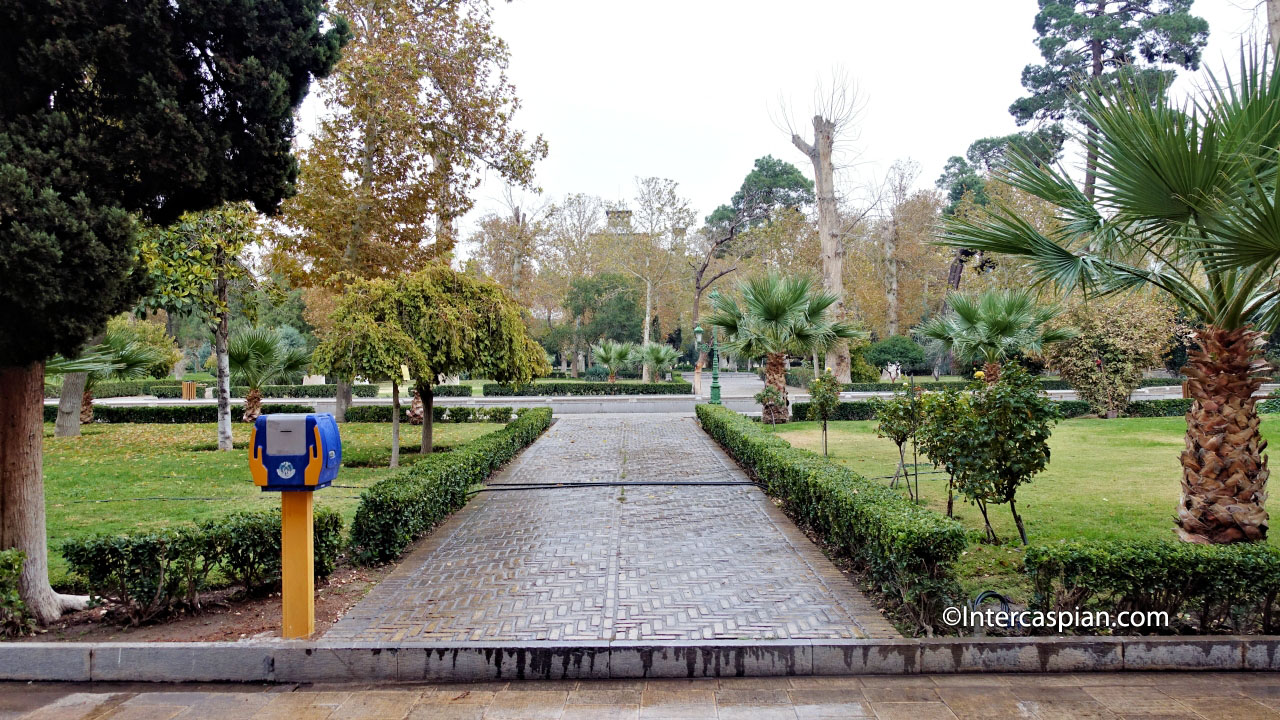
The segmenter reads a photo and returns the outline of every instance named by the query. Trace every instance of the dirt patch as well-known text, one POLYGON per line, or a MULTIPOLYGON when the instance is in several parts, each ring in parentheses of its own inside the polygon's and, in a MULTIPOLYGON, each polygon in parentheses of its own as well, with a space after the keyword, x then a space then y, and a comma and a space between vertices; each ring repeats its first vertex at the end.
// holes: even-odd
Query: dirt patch
MULTIPOLYGON (((110 608, 99 607, 65 616, 57 623, 32 636, 14 639, 20 641, 134 642, 228 641, 279 637, 281 618, 281 601, 279 592, 256 598, 236 598, 236 591, 224 590, 201 594, 203 606, 199 611, 183 611, 157 622, 139 627, 124 628, 104 618, 110 608)), ((317 584, 315 604, 316 612, 316 631, 312 638, 319 637, 393 569, 394 565, 372 568, 339 567, 327 580, 317 584)))

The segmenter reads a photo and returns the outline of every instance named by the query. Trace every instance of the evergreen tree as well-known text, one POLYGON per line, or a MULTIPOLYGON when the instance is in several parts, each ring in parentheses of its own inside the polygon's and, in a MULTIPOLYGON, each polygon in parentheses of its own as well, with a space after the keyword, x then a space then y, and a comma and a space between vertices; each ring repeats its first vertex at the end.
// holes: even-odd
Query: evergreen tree
POLYGON ((326 19, 324 0, 194 0, 178 3, 161 0, 70 0, 56 3, 16 0, 0 5, 0 213, 0 302, 7 311, 0 316, 0 532, 4 546, 21 548, 28 556, 18 587, 37 619, 48 623, 77 602, 54 594, 48 583, 42 480, 41 414, 44 361, 57 352, 70 358, 116 314, 130 307, 140 295, 143 273, 132 273, 138 218, 169 224, 186 211, 238 200, 251 200, 260 211, 271 213, 292 190, 297 166, 291 152, 294 110, 302 101, 313 77, 329 72, 348 33, 346 22, 326 19))
MULTIPOLYGON (((1086 81, 1113 86, 1119 73, 1132 74, 1136 83, 1153 95, 1162 94, 1172 80, 1176 67, 1197 69, 1208 37, 1208 22, 1189 13, 1193 0, 1040 0, 1034 26, 1039 38, 1035 41, 1045 63, 1025 66, 1021 83, 1030 94, 1010 105, 1010 111, 1020 125, 1035 121, 1059 122, 1065 119, 1077 120, 1081 84, 1086 81)), ((1088 127, 1085 192, 1092 199, 1097 158, 1094 128, 1088 127)))

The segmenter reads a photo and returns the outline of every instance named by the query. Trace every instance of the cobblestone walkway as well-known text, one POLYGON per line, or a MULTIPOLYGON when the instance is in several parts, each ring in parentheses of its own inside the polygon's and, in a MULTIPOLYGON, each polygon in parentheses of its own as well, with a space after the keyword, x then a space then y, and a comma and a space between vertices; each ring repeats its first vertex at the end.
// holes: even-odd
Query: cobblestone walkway
POLYGON ((883 720, 1057 718, 1214 720, 1224 718, 1280 720, 1280 677, 1273 673, 1116 673, 1071 675, 961 675, 573 681, 447 685, 334 686, 154 685, 0 683, 0 717, 30 720, 171 720, 380 720, 513 719, 584 720, 672 718, 687 720, 805 720, 813 718, 878 718, 883 720))
POLYGON ((495 491, 482 494, 437 530, 324 637, 360 641, 631 640, 892 637, 897 635, 863 596, 756 487, 749 485, 697 485, 702 482, 746 482, 745 474, 687 416, 647 415, 594 415, 563 418, 492 481, 495 491), (619 481, 623 486, 522 489, 519 484, 619 481), (676 482, 667 486, 635 484, 655 481, 676 482))

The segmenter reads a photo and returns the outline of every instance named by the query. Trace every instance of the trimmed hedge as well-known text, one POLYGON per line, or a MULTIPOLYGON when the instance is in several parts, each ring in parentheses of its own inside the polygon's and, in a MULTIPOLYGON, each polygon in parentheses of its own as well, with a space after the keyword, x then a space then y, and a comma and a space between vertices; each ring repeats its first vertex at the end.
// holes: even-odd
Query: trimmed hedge
MULTIPOLYGON (((433 406, 433 422, 489 422, 504 423, 509 422, 513 414, 513 408, 509 406, 493 407, 475 407, 433 406)), ((352 407, 347 410, 346 418, 348 422, 391 422, 392 407, 388 406, 370 406, 352 407)), ((401 406, 401 422, 408 422, 408 408, 401 406)))
POLYGON ((1166 541, 1125 542, 1077 541, 1027 548, 1023 565, 1033 584, 1033 607, 1040 610, 1167 611, 1172 627, 1114 628, 1110 632, 1144 633, 1177 631, 1274 633, 1277 628, 1275 602, 1280 591, 1280 549, 1262 543, 1222 545, 1204 545, 1166 541))
POLYGON ((703 429, 761 483, 769 494, 782 499, 790 512, 865 571, 879 590, 921 628, 937 627, 942 610, 961 599, 954 566, 967 544, 963 525, 915 504, 894 491, 810 451, 798 449, 761 428, 759 424, 724 407, 701 404, 695 408, 703 429))
POLYGON ((507 384, 487 383, 483 385, 483 396, 576 396, 599 395, 613 396, 620 395, 687 395, 692 393, 692 384, 684 380, 680 373, 672 373, 672 382, 638 383, 616 383, 583 381, 565 382, 530 383, 519 387, 515 387, 507 384))
MULTIPOLYGON (((273 398, 336 398, 337 386, 334 384, 317 384, 315 385, 265 385, 262 389, 262 397, 273 398)), ((369 398, 374 398, 378 396, 379 386, 372 384, 353 384, 352 389, 352 397, 369 398)), ((246 396, 249 390, 247 386, 231 386, 230 391, 232 398, 242 398, 246 396)))
MULTIPOLYGON (((129 397, 151 395, 162 398, 174 398, 181 397, 181 381, 172 378, 120 381, 104 381, 94 384, 93 393, 95 398, 129 397)), ((47 398, 60 397, 61 387, 46 383, 43 394, 47 398)), ((197 392, 202 393, 209 383, 197 383, 197 392)))
MULTIPOLYGON (((1192 399, 1166 399, 1164 400, 1140 400, 1130 402, 1122 417, 1182 417, 1189 411, 1192 399)), ((875 405, 870 401, 847 401, 839 403, 831 420, 872 420, 876 418, 875 405)), ((1064 417, 1071 418, 1091 414, 1093 411, 1087 402, 1076 400, 1056 401, 1056 407, 1062 412, 1064 417)), ((808 420, 808 402, 794 402, 792 406, 792 420, 808 420)), ((1264 403, 1259 405, 1259 412, 1271 412, 1263 407, 1264 403)))
MULTIPOLYGON (((902 380, 895 384, 882 382, 868 383, 848 383, 843 386, 843 392, 886 392, 894 390, 902 385, 902 380)), ((938 381, 936 382, 916 382, 914 386, 927 390, 962 389, 968 385, 968 381, 938 381)), ((1182 380, 1177 378, 1143 378, 1139 384, 1138 388, 1159 387, 1176 387, 1182 385, 1182 380)), ((1041 379, 1040 381, 1046 391, 1051 390, 1071 390, 1071 386, 1065 380, 1049 379, 1041 379)), ((1274 378, 1265 378, 1266 382, 1271 382, 1274 378)), ((791 379, 789 375, 787 384, 791 384, 791 379)), ((805 385, 795 385, 800 388, 805 385)))
MULTIPOLYGON (((199 607, 199 593, 209 587, 208 577, 215 570, 248 593, 274 586, 279 581, 281 558, 281 520, 279 510, 234 513, 221 518, 182 527, 121 535, 100 535, 69 540, 60 549, 73 572, 86 579, 91 595, 115 602, 130 622, 136 625, 169 611, 176 606, 199 607)), ((341 547, 343 521, 338 511, 322 508, 314 512, 314 569, 316 578, 327 578, 334 570, 341 547)))
POLYGON ((437 385, 432 388, 432 393, 434 397, 471 397, 473 394, 473 389, 471 385, 437 385))
MULTIPOLYGON (((127 406, 123 407, 94 405, 94 423, 150 423, 169 424, 192 423, 210 423, 217 422, 217 405, 127 406)), ((311 413, 316 411, 312 406, 295 404, 263 404, 261 413, 311 413)), ((58 409, 56 405, 44 405, 44 422, 55 422, 58 409)), ((238 406, 233 406, 231 415, 233 422, 242 422, 242 416, 238 406)))
POLYGON ((503 429, 482 436, 447 453, 430 455, 406 469, 384 479, 362 492, 351 530, 351 543, 357 560, 368 564, 383 563, 395 560, 415 540, 432 529, 448 515, 466 503, 468 490, 474 484, 483 482, 492 472, 508 462, 543 433, 551 424, 552 412, 550 408, 526 408, 503 429))

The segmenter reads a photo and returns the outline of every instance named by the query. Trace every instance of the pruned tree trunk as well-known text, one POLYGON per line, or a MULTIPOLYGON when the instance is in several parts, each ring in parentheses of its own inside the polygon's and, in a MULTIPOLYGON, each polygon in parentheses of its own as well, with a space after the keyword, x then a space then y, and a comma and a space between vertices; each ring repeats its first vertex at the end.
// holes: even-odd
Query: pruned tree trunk
POLYGON ((250 388, 246 394, 243 410, 242 418, 244 423, 253 423, 261 413, 262 401, 262 391, 258 388, 250 388))
POLYGON ((433 413, 434 398, 432 386, 419 386, 419 393, 423 402, 423 415, 420 454, 430 454, 433 450, 433 424, 434 420, 433 413))
POLYGON ((765 380, 766 384, 778 390, 781 397, 781 405, 768 404, 762 405, 762 418, 772 424, 787 422, 787 391, 785 374, 787 361, 787 355, 779 353, 766 355, 765 368, 765 380))
POLYGON ((48 580, 48 557, 42 470, 43 402, 44 364, 38 361, 29 365, 0 367, 0 548, 15 548, 23 552, 26 558, 18 583, 20 596, 35 618, 44 625, 55 621, 66 611, 87 607, 88 598, 60 595, 54 592, 48 580))
MULTIPOLYGON (((230 396, 230 377, 228 352, 229 320, 227 307, 228 284, 225 272, 220 270, 216 278, 215 287, 221 310, 218 315, 218 323, 215 333, 215 347, 218 414, 217 429, 219 450, 226 451, 232 450, 232 438, 230 396)), ((217 267, 224 267, 222 246, 216 250, 218 256, 217 267)))
POLYGON ((1189 364, 1182 371, 1188 378, 1186 388, 1193 401, 1187 416, 1186 448, 1180 457, 1183 471, 1176 523, 1181 540, 1199 543, 1224 543, 1266 540, 1269 514, 1263 509, 1269 472, 1264 451, 1267 444, 1259 432, 1260 420, 1253 395, 1263 382, 1257 375, 1270 367, 1260 356, 1265 334, 1246 328, 1228 331, 1210 327, 1196 333, 1198 347, 1189 351, 1189 364))
MULTIPOLYGON (((813 118, 814 141, 811 146, 796 135, 792 136, 793 144, 808 156, 814 166, 816 195, 818 208, 818 229, 821 249, 823 288, 837 297, 836 303, 832 306, 831 317, 842 321, 845 317, 843 281, 843 244, 840 237, 838 210, 834 186, 833 152, 836 127, 834 120, 816 114, 813 118)), ((826 351, 826 364, 841 383, 850 383, 851 359, 847 341, 841 339, 826 351)))
POLYGON ((81 412, 83 397, 88 377, 87 373, 80 372, 64 374, 60 395, 59 404, 54 433, 55 437, 75 437, 80 435, 81 429, 81 412))
POLYGON ((1267 0, 1268 37, 1273 58, 1277 57, 1280 53, 1280 0, 1267 0))
POLYGON ((395 468, 399 467, 400 439, 400 411, 399 388, 398 382, 394 376, 392 381, 392 442, 390 462, 390 467, 395 468))

